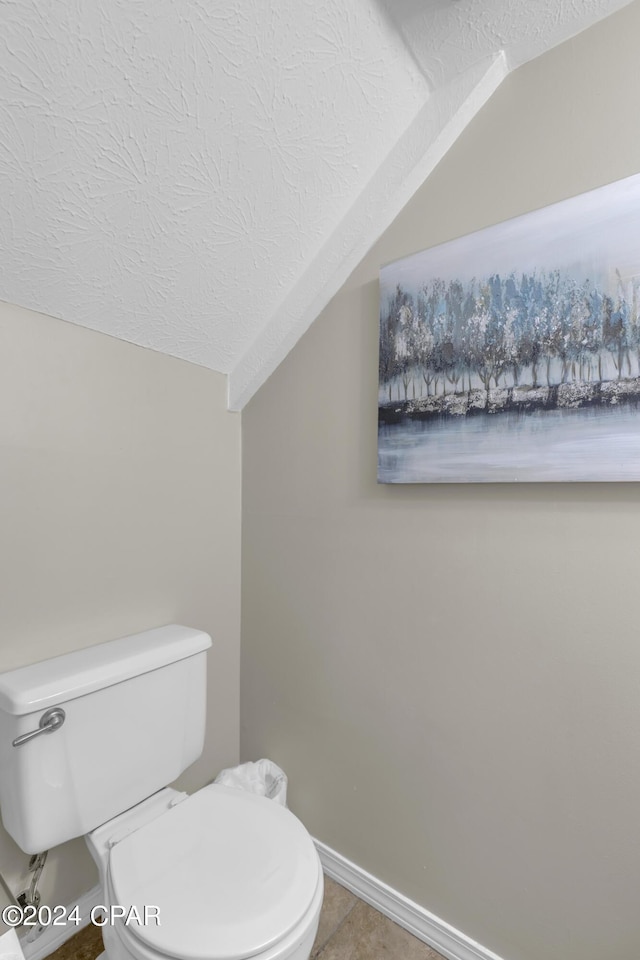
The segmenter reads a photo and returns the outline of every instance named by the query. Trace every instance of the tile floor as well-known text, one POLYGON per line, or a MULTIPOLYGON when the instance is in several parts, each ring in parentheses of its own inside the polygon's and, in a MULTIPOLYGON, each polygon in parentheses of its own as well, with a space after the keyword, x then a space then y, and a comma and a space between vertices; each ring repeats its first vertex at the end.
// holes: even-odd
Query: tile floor
MULTIPOLYGON (((335 882, 325 877, 325 896, 317 934, 310 960, 443 960, 440 955, 335 882)), ((90 926, 80 931, 50 956, 50 960, 95 960, 103 948, 99 927, 90 926)))

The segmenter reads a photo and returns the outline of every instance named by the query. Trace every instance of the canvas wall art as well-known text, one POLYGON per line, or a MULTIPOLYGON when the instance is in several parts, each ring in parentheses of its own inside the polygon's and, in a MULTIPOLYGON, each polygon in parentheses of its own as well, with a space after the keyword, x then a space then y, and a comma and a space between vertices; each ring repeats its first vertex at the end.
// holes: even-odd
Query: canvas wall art
POLYGON ((386 265, 380 272, 378 480, 384 483, 552 481, 640 481, 640 174, 386 265))

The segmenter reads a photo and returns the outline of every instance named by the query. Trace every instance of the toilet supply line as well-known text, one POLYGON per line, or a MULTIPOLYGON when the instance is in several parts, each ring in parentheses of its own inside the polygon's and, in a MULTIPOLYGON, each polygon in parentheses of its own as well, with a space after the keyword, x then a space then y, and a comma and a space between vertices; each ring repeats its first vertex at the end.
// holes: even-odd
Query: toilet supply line
POLYGON ((28 906, 32 906, 37 910, 40 905, 41 899, 41 895, 38 889, 38 884, 46 862, 48 851, 32 855, 29 864, 29 870, 33 874, 28 889, 22 892, 18 895, 17 902, 20 907, 24 908, 28 906))

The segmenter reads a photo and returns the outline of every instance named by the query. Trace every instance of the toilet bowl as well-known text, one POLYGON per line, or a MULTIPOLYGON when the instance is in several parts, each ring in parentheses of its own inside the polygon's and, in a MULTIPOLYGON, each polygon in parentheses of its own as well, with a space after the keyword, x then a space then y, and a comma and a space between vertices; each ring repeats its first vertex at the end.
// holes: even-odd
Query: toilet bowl
POLYGON ((190 796, 168 789, 89 834, 85 839, 100 872, 107 922, 102 929, 108 960, 248 960, 307 960, 313 945, 323 898, 323 878, 319 858, 307 831, 290 811, 265 798, 214 783, 190 796), (113 917, 112 905, 133 908, 133 918, 113 917), (151 915, 149 922, 144 922, 146 912, 151 915))
POLYGON ((168 786, 202 753, 205 731, 207 634, 174 624, 83 649, 0 675, 0 809, 6 830, 26 853, 36 853, 83 835, 100 872, 102 907, 107 920, 102 928, 106 960, 308 960, 317 929, 323 894, 323 877, 317 850, 303 825, 290 811, 271 800, 219 784, 208 785, 190 796, 168 786))
MULTIPOLYGON (((308 913, 292 931, 278 943, 267 950, 253 955, 252 960, 308 960, 314 943, 322 901, 322 884, 320 886, 308 913)), ((167 960, 167 954, 160 954, 147 948, 141 940, 128 932, 129 927, 123 927, 119 921, 114 926, 103 929, 103 937, 109 960, 167 960)), ((213 954, 202 955, 208 960, 213 954)), ((106 960, 107 953, 100 956, 106 960)))

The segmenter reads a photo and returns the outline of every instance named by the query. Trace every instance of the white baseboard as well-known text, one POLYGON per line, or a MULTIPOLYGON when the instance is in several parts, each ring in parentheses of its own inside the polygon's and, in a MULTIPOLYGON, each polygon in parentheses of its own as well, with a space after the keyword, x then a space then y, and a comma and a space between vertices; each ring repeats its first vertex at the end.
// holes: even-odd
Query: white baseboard
POLYGON ((502 960, 497 955, 384 883, 324 844, 314 840, 325 873, 367 903, 435 950, 448 960, 502 960))
POLYGON ((81 897, 77 902, 68 906, 67 915, 77 906, 79 915, 81 919, 78 925, 74 923, 58 926, 47 926, 32 940, 28 939, 35 932, 36 928, 20 932, 19 939, 25 960, 43 960, 81 929, 89 924, 92 908, 100 903, 102 895, 101 887, 97 885, 81 897))

